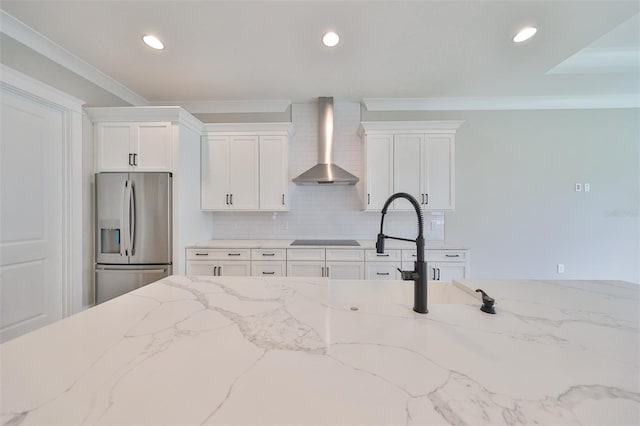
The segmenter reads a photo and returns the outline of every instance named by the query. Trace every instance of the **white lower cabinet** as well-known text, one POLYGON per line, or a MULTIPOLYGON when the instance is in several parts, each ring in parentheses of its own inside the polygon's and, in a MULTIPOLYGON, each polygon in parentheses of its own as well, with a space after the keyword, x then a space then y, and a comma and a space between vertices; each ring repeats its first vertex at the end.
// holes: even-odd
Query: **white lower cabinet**
MULTIPOLYGON (((401 276, 398 269, 413 270, 416 257, 416 250, 404 249, 390 249, 379 255, 374 249, 319 248, 267 249, 228 248, 224 249, 187 249, 187 274, 194 275, 226 276, 299 277, 326 277, 334 279, 400 280, 401 276)), ((468 250, 443 249, 443 250, 430 249, 425 251, 429 280, 449 281, 460 279, 469 278, 469 255, 468 250)))
POLYGON ((287 276, 294 277, 325 277, 325 261, 287 261, 287 276))
MULTIPOLYGON (((443 281, 448 281, 469 278, 469 268, 468 263, 469 257, 468 250, 457 250, 448 249, 444 250, 425 250, 428 272, 428 280, 443 281)), ((416 257, 415 250, 402 250, 402 270, 413 270, 416 257)))
POLYGON ((287 275, 286 261, 251 261, 251 275, 255 276, 270 277, 268 276, 282 277, 287 275))
POLYGON ((251 266, 250 261, 212 261, 208 260, 206 261, 187 261, 187 275, 200 275, 223 276, 250 276, 251 266))
POLYGON ((326 261, 326 276, 333 279, 340 279, 359 280, 364 279, 365 275, 364 266, 364 262, 358 262, 326 261))
POLYGON ((400 263, 384 262, 366 262, 365 265, 365 279, 370 280, 400 280, 401 278, 399 273, 397 269, 400 267, 400 263))

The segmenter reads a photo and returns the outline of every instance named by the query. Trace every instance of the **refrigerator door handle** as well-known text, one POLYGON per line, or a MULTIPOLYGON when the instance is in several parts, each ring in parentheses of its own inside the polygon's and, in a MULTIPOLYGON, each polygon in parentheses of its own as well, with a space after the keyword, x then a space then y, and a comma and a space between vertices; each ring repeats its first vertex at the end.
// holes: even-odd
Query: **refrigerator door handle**
POLYGON ((125 180, 124 186, 122 192, 122 207, 123 209, 120 224, 121 222, 121 242, 120 246, 121 248, 120 252, 121 256, 128 256, 128 237, 129 233, 128 226, 128 197, 127 199, 128 191, 128 180, 125 180))
POLYGON ((136 222, 135 194, 134 186, 130 180, 130 187, 129 208, 130 214, 129 218, 130 222, 129 228, 130 234, 130 254, 132 257, 135 253, 135 244, 136 222))

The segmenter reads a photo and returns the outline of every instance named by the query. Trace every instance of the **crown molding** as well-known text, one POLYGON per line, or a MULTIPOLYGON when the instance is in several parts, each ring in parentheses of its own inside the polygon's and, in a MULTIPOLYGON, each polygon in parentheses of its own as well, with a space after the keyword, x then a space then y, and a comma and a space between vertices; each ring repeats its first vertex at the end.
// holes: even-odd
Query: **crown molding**
POLYGON ((286 112, 291 105, 291 101, 287 100, 236 100, 214 101, 184 101, 156 102, 151 102, 150 105, 180 105, 192 114, 205 113, 277 113, 286 112))
POLYGON ((220 133, 238 135, 254 134, 258 133, 261 135, 281 135, 286 134, 290 136, 293 134, 293 124, 290 122, 267 122, 263 123, 209 123, 203 124, 207 133, 220 133))
POLYGON ((407 133, 441 133, 454 134, 456 131, 464 122, 463 120, 439 120, 437 121, 373 121, 361 122, 358 131, 359 137, 364 134, 381 133, 387 133, 391 131, 407 133))
POLYGON ((24 95, 36 99, 41 99, 75 112, 82 113, 82 106, 85 102, 18 71, 3 64, 0 64, 0 86, 5 89, 9 90, 18 91, 24 95))
POLYGON ((619 95, 567 96, 534 96, 512 97, 451 97, 429 98, 363 98, 362 103, 368 111, 431 111, 516 110, 563 109, 640 108, 640 94, 625 94, 619 95))
POLYGON ((92 107, 83 109, 93 122, 104 122, 113 121, 126 122, 149 121, 168 121, 189 127, 199 132, 204 132, 204 124, 186 110, 178 106, 147 106, 143 107, 92 107))
POLYGON ((0 31, 38 53, 44 56, 121 99, 133 105, 148 105, 148 101, 144 98, 73 54, 4 11, 0 9, 0 31))

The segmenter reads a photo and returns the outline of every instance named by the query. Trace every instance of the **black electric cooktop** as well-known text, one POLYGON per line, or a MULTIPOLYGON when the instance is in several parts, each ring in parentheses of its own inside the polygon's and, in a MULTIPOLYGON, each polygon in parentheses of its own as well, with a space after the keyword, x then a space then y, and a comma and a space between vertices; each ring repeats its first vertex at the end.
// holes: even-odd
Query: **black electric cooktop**
POLYGON ((294 240, 291 244, 291 246, 361 246, 356 240, 330 240, 314 239, 304 240, 300 239, 298 240, 294 240))

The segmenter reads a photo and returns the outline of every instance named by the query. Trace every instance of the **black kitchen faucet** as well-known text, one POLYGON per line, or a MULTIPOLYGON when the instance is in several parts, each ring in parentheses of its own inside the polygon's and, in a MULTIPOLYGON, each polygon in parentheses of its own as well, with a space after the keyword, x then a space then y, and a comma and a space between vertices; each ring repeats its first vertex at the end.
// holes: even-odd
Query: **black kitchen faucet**
POLYGON ((423 235, 423 220, 422 211, 418 202, 414 197, 406 193, 395 193, 386 201, 383 207, 380 228, 380 232, 377 237, 376 248, 377 253, 381 254, 384 253, 384 239, 388 238, 392 239, 412 242, 416 242, 417 255, 417 259, 414 263, 414 271, 403 271, 399 269, 403 280, 414 280, 414 304, 413 311, 424 314, 428 313, 427 304, 427 264, 424 258, 424 247, 425 243, 423 235), (384 218, 389 206, 394 200, 400 198, 405 198, 412 204, 418 217, 418 237, 414 240, 384 235, 383 230, 384 218))

